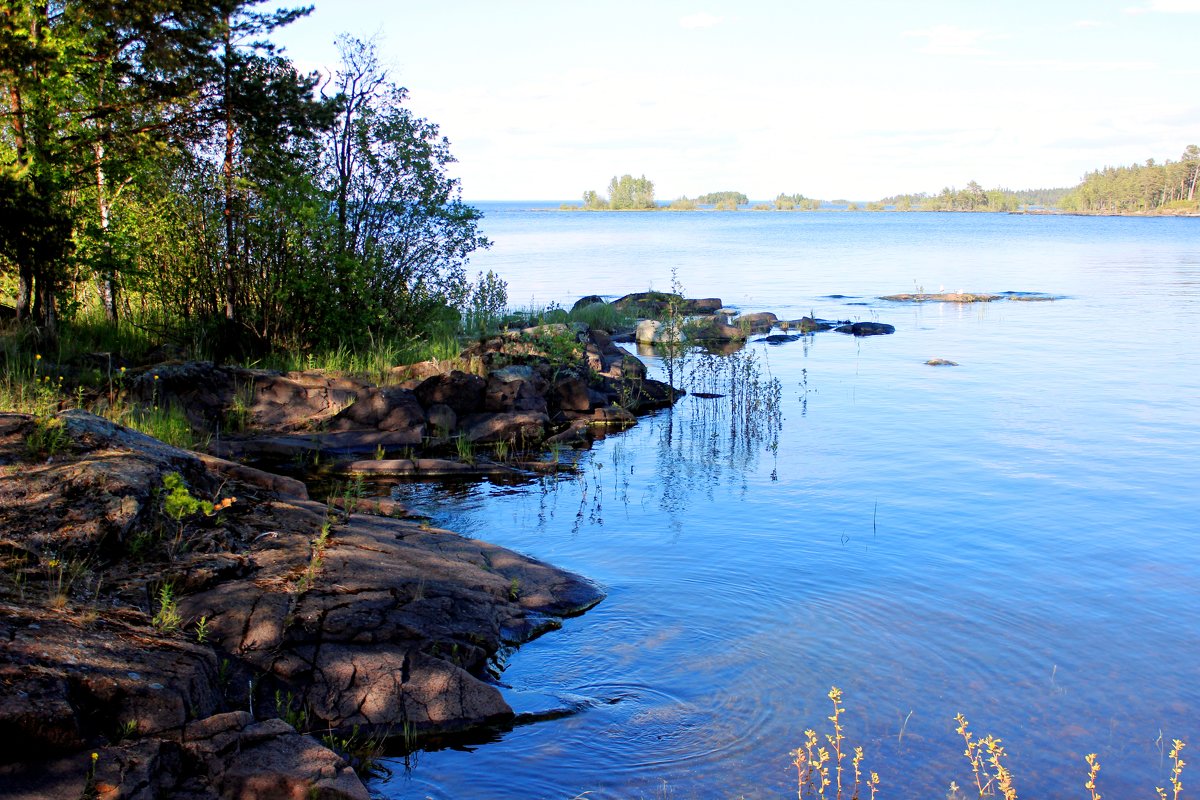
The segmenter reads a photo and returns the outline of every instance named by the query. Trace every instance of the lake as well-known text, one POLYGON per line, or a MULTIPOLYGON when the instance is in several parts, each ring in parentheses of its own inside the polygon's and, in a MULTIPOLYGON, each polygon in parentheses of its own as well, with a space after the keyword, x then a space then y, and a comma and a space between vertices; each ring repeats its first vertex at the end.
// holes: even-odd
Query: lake
POLYGON ((1172 737, 1200 745, 1200 223, 1197 219, 875 213, 557 213, 522 204, 480 204, 494 248, 472 260, 471 271, 493 269, 508 281, 511 306, 569 304, 581 296, 670 288, 673 269, 689 297, 719 297, 742 310, 891 323, 896 334, 858 339, 828 331, 780 346, 750 344, 738 358, 782 390, 779 424, 739 418, 724 400, 689 397, 579 456, 579 473, 513 484, 401 484, 393 492, 441 526, 503 545, 580 573, 606 588, 601 605, 509 656, 501 679, 518 711, 573 706, 578 713, 386 762, 393 773, 372 788, 388 798, 770 798, 794 796, 797 782, 788 752, 802 744, 806 727, 828 732, 830 686, 844 690, 846 742, 865 748, 865 768, 880 773, 880 798, 940 798, 974 783, 953 716, 964 713, 976 733, 1001 737, 1021 797, 1085 797, 1086 753, 1100 754, 1100 792, 1109 798, 1154 797, 1154 786, 1167 786, 1172 737), (914 290, 1037 291, 1059 296, 1056 301, 913 305, 876 298, 914 290), (927 367, 931 358, 953 359, 958 367, 927 367))

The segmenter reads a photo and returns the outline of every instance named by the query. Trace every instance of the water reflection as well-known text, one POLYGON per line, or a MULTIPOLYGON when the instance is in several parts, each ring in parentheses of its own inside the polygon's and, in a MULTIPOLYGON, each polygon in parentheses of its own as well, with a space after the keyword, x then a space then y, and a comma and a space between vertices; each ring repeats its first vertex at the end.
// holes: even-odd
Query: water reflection
MULTIPOLYGON (((780 382, 779 413, 733 414, 733 409, 765 408, 697 379, 685 401, 580 454, 575 472, 507 487, 488 482, 456 487, 454 496, 410 484, 404 495, 445 527, 500 543, 588 576, 608 589, 606 602, 514 655, 502 677, 525 707, 583 697, 593 703, 574 716, 512 729, 469 755, 452 749, 421 754, 419 767, 375 788, 394 798, 479 797, 478 776, 497 776, 486 797, 795 797, 788 751, 803 742, 803 728, 825 725, 830 684, 846 690, 848 732, 893 798, 937 798, 972 779, 952 717, 962 711, 976 732, 1004 737, 1023 797, 1078 797, 1086 772, 1083 754, 1101 753, 1101 792, 1108 797, 1150 797, 1166 779, 1163 750, 1175 736, 1196 742, 1200 691, 1200 551, 1195 548, 1200 442, 1195 406, 1200 370, 1190 339, 1198 308, 1176 265, 1195 257, 1195 239, 1178 237, 1170 257, 1134 258, 1130 241, 1103 232, 1145 226, 1139 221, 976 219, 923 216, 905 228, 915 240, 882 246, 841 227, 823 239, 810 229, 780 245, 780 257, 813 265, 789 289, 783 272, 754 263, 755 292, 806 314, 813 295, 840 291, 872 297, 912 280, 960 282, 942 271, 970 264, 968 286, 1043 289, 1072 296, 1063 302, 877 310, 897 335, 861 340, 826 333, 773 347, 751 343, 767 398, 774 378, 780 382), (938 355, 963 365, 938 371, 923 363, 938 355), (1012 225, 1027 233, 1055 227, 1031 239, 1003 235, 1012 225), (1114 319, 1150 319, 1152 325, 1112 325, 1114 319)), ((578 225, 643 225, 643 219, 607 218, 578 225)), ((735 292, 690 275, 689 282, 718 294, 735 292)), ((558 260, 547 266, 547 285, 562 285, 558 260)), ((738 253, 756 253, 754 241, 738 239, 738 253)), ((726 261, 712 280, 729 279, 726 261)))

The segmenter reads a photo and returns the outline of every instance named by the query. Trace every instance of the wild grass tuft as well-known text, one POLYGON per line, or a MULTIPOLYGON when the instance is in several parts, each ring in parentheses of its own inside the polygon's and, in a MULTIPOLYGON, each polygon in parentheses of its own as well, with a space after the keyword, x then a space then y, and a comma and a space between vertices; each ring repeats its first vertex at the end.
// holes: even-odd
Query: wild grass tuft
POLYGON ((632 329, 637 323, 636 317, 618 309, 609 303, 592 303, 571 311, 569 315, 571 321, 586 323, 590 328, 611 332, 632 329))
POLYGON ((263 359, 259 366, 282 371, 318 371, 358 376, 383 386, 395 382, 393 367, 429 360, 447 361, 457 357, 463 348, 453 329, 441 328, 427 336, 417 339, 392 339, 371 337, 365 345, 355 346, 346 343, 320 350, 290 350, 277 352, 263 359))

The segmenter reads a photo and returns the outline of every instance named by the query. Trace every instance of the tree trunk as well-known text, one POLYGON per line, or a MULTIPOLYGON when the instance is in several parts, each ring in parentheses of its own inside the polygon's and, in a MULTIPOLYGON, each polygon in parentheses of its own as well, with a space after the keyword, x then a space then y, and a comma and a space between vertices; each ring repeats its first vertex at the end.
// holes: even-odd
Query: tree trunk
POLYGON ((57 336, 57 318, 55 300, 55 295, 52 282, 43 275, 39 275, 36 280, 35 286, 33 316, 42 329, 42 336, 52 340, 57 336))
POLYGON ((19 273, 16 303, 16 318, 21 321, 30 318, 33 288, 33 278, 32 271, 25 263, 18 266, 19 273))
POLYGON ((232 60, 234 56, 230 25, 230 18, 227 14, 224 21, 223 101, 224 105, 225 149, 223 165, 224 191, 224 213, 226 244, 224 257, 225 287, 225 319, 231 323, 237 318, 236 298, 237 282, 234 270, 235 258, 234 223, 233 215, 234 207, 234 161, 236 136, 231 95, 232 89, 232 60))
POLYGON ((110 205, 106 190, 106 179, 103 167, 104 161, 104 145, 98 141, 94 147, 96 162, 97 209, 100 222, 103 252, 102 272, 97 278, 97 286, 106 318, 110 322, 117 322, 117 286, 114 272, 112 247, 109 238, 109 229, 110 205))

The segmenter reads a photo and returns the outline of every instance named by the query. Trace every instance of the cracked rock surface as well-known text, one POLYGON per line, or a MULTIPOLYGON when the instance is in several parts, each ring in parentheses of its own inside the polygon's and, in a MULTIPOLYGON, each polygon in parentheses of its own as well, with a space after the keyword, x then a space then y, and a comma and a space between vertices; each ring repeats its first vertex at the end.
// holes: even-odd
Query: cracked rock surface
POLYGON ((89 783, 100 797, 262 798, 315 796, 361 800, 368 795, 346 760, 303 730, 450 731, 511 719, 512 712, 488 675, 489 663, 503 646, 525 642, 600 601, 602 593, 587 580, 502 548, 403 520, 350 513, 304 499, 303 488, 170 446, 84 412, 71 411, 48 423, 64 427, 65 440, 52 455, 30 453, 26 443, 38 422, 25 415, 0 414, 0 797, 79 798, 89 783), (178 474, 190 497, 227 507, 172 515, 165 504, 165 478, 178 474))

